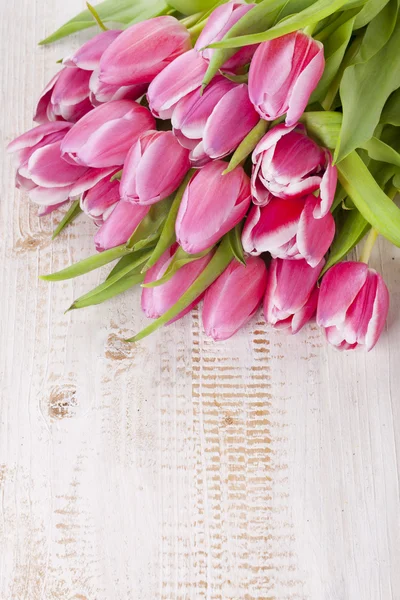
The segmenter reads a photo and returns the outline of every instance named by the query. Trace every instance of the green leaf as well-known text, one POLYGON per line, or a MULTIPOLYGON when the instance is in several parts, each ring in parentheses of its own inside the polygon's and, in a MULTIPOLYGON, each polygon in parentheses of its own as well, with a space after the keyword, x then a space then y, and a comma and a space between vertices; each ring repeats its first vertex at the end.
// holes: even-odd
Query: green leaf
POLYGON ((368 61, 383 48, 390 38, 395 28, 398 12, 398 0, 390 0, 381 11, 369 24, 363 37, 359 52, 355 58, 353 63, 359 63, 368 61))
POLYGON ((54 240, 66 226, 73 222, 79 215, 82 211, 79 200, 73 202, 64 216, 57 226, 52 235, 52 240, 54 240))
POLYGON ((173 198, 171 196, 163 200, 152 205, 149 211, 133 233, 127 243, 127 247, 136 251, 153 244, 159 237, 172 204, 173 198))
POLYGON ((169 265, 164 274, 160 279, 145 284, 141 287, 150 288, 157 287, 165 283, 170 280, 177 271, 186 265, 197 260, 204 257, 210 252, 212 248, 210 248, 202 252, 195 254, 189 254, 180 247, 178 247, 169 265))
POLYGON ((47 281, 60 281, 70 279, 87 273, 111 262, 133 251, 126 248, 125 244, 113 248, 84 259, 66 268, 52 274, 40 276, 40 279, 47 281))
POLYGON ((322 100, 326 95, 330 86, 336 75, 342 62, 343 58, 351 37, 354 23, 354 17, 341 24, 324 42, 325 69, 317 87, 312 94, 310 98, 310 103, 322 100))
POLYGON ((107 279, 111 278, 122 270, 136 261, 140 252, 144 254, 150 251, 146 249, 138 252, 132 252, 122 257, 111 270, 107 277, 107 279))
POLYGON ((337 165, 339 180, 348 195, 353 201, 358 210, 363 216, 379 233, 385 237, 395 245, 400 247, 400 210, 396 205, 381 189, 362 160, 357 153, 353 151, 337 165))
POLYGON ((159 318, 155 320, 147 327, 135 336, 126 341, 136 342, 151 334, 163 325, 167 324, 169 321, 177 316, 203 293, 217 278, 227 267, 231 261, 233 257, 229 242, 225 236, 220 244, 211 260, 196 280, 181 297, 178 302, 159 318))
POLYGON ((337 228, 337 232, 334 240, 331 246, 328 259, 321 273, 321 276, 331 267, 345 257, 358 243, 369 229, 370 225, 361 214, 358 210, 351 210, 349 211, 341 211, 341 223, 337 228))
POLYGON ((77 309, 99 304, 125 291, 131 287, 143 281, 144 276, 140 271, 141 266, 149 256, 150 252, 141 252, 136 255, 135 259, 129 264, 119 270, 109 277, 101 284, 89 292, 74 301, 69 310, 77 309))
POLYGON ((306 127, 308 134, 313 138, 321 145, 332 150, 336 147, 342 121, 342 115, 339 113, 331 111, 315 111, 311 112, 305 112, 300 119, 300 120, 306 127))
POLYGON ((381 10, 385 7, 389 0, 368 0, 358 14, 355 20, 354 29, 359 29, 365 26, 376 17, 381 10))
POLYGON ((187 174, 181 185, 178 189, 166 219, 162 230, 160 236, 151 256, 147 262, 144 270, 147 270, 155 264, 166 250, 175 242, 175 225, 176 219, 183 195, 188 184, 195 171, 193 168, 187 174))
MULTIPOLYGON (((284 18, 277 24, 263 32, 235 37, 231 35, 218 42, 209 45, 213 48, 239 48, 247 45, 254 44, 278 38, 284 35, 313 24, 334 13, 346 5, 346 9, 360 3, 351 3, 347 0, 318 0, 302 11, 284 18)), ((250 15, 255 9, 246 14, 250 15)), ((262 3, 256 7, 262 6, 262 3)), ((237 22, 241 23, 242 19, 237 22)), ((229 33, 234 29, 232 28, 229 33)))
POLYGON ((228 232, 227 237, 231 250, 235 258, 242 264, 246 267, 246 261, 244 256, 244 252, 241 240, 241 235, 244 223, 244 220, 234 228, 228 232))
MULTIPOLYGON (((133 24, 159 14, 167 9, 167 4, 162 0, 106 0, 95 7, 98 14, 102 22, 111 23, 133 24)), ((95 20, 89 10, 84 10, 77 15, 62 26, 51 35, 39 42, 40 45, 48 44, 81 30, 87 29, 96 25, 95 20)))
POLYGON ((234 170, 238 165, 244 161, 247 157, 251 153, 267 131, 270 125, 267 121, 260 119, 256 126, 249 132, 236 149, 230 160, 229 164, 222 174, 224 175, 234 170))
POLYGON ((339 162, 356 148, 368 141, 373 135, 375 129, 379 122, 382 110, 390 94, 400 86, 400 70, 399 65, 400 43, 400 21, 399 21, 388 43, 368 61, 350 66, 345 70, 340 87, 340 95, 343 107, 343 120, 338 144, 335 153, 335 162, 339 162))
POLYGON ((390 96, 382 112, 380 123, 383 124, 390 124, 396 126, 400 126, 400 87, 390 96))
POLYGON ((368 153, 371 159, 378 161, 388 163, 400 167, 400 154, 390 146, 385 143, 376 137, 372 137, 371 139, 362 146, 368 153))

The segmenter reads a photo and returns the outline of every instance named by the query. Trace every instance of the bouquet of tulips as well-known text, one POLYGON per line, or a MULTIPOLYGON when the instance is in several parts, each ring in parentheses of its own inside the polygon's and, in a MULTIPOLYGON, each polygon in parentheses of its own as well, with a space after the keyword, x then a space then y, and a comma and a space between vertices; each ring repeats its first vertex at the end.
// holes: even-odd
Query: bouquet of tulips
POLYGON ((381 275, 367 265, 378 233, 400 247, 400 210, 393 201, 400 186, 400 21, 398 0, 262 0, 257 3, 189 0, 107 0, 95 8, 90 7, 41 43, 49 43, 78 30, 97 25, 101 30, 62 63, 62 67, 42 93, 33 119, 39 124, 9 144, 17 169, 16 182, 39 207, 39 216, 69 205, 53 236, 83 212, 96 226, 94 255, 41 279, 56 281, 72 278, 117 260, 104 282, 72 303, 71 310, 97 304, 136 285, 142 285, 141 306, 152 323, 129 341, 136 341, 181 317, 203 298, 202 316, 205 332, 215 340, 225 340, 239 330, 263 304, 265 319, 272 326, 294 334, 313 318, 325 330, 328 341, 339 349, 373 348, 385 326, 390 296, 381 275), (360 262, 344 259, 365 236, 360 262))

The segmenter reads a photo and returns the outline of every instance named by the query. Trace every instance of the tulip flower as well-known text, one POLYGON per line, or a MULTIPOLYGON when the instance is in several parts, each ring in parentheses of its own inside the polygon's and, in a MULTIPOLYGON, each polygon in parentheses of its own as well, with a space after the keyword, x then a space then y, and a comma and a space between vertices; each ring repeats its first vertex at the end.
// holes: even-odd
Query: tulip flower
POLYGON ((194 49, 178 57, 165 68, 154 79, 148 88, 147 97, 149 104, 149 108, 154 116, 163 119, 170 119, 178 101, 188 95, 192 91, 197 90, 199 97, 203 78, 207 70, 208 64, 194 49))
POLYGON ((226 175, 221 175, 228 164, 223 161, 217 160, 209 163, 203 168, 194 174, 185 190, 176 220, 176 239, 186 252, 193 254, 203 251, 217 243, 220 238, 239 223, 246 213, 250 203, 250 184, 249 179, 240 165, 226 175))
POLYGON ((113 209, 109 211, 107 216, 103 214, 104 222, 100 227, 94 238, 96 249, 102 251, 112 248, 127 242, 135 230, 148 213, 150 207, 146 206, 138 206, 128 202, 120 201, 115 203, 113 209))
MULTIPOLYGON (((232 27, 239 20, 250 10, 256 5, 254 4, 245 4, 238 2, 228 2, 216 8, 210 15, 205 26, 198 39, 195 45, 195 49, 200 52, 203 58, 209 62, 215 52, 215 49, 207 48, 210 44, 222 40, 226 34, 232 27)), ((256 45, 250 45, 242 48, 224 63, 222 70, 228 72, 235 73, 237 70, 250 62, 257 47, 256 45)))
POLYGON ((216 341, 225 340, 229 338, 248 322, 255 313, 260 305, 266 288, 267 280, 267 271, 264 261, 258 257, 247 257, 245 266, 234 259, 227 268, 207 290, 205 294, 202 315, 204 329, 207 335, 211 337, 216 341))
POLYGON ((316 219, 314 215, 319 200, 311 194, 302 198, 283 199, 273 198, 265 207, 253 206, 248 215, 242 234, 242 242, 244 250, 250 254, 257 255, 263 252, 270 252, 274 258, 291 259, 299 259, 304 258, 310 266, 315 267, 322 259, 328 250, 333 240, 335 229, 334 219, 329 211, 324 217, 316 219))
POLYGON ((251 62, 249 73, 249 92, 251 101, 262 118, 271 121, 286 114, 286 125, 291 126, 296 124, 307 106, 311 94, 316 87, 322 75, 325 63, 323 45, 302 32, 297 31, 272 40, 261 43, 257 49, 251 62))
POLYGON ((69 130, 61 144, 63 159, 71 163, 99 168, 117 166, 122 165, 131 146, 136 142, 140 135, 151 129, 155 129, 155 120, 147 109, 135 102, 128 100, 117 100, 99 106, 86 115, 69 130))
POLYGON ((207 88, 202 96, 195 90, 180 100, 173 111, 172 120, 174 134, 182 145, 190 150, 190 157, 192 165, 196 167, 202 166, 211 159, 221 158, 231 153, 258 122, 259 118, 250 101, 248 95, 247 84, 238 85, 221 76, 215 78, 207 88))
POLYGON ((349 350, 363 345, 368 352, 375 346, 384 328, 389 306, 389 294, 385 283, 380 275, 366 264, 359 262, 350 261, 337 264, 330 269, 322 279, 317 311, 317 323, 325 329, 327 339, 332 345, 341 350, 349 350))
POLYGON ((318 146, 312 139, 307 136, 304 126, 288 127, 278 125, 269 131, 260 141, 253 152, 252 192, 255 204, 262 206, 267 204, 274 196, 287 199, 300 197, 319 189, 319 202, 316 207, 314 216, 317 218, 325 216, 331 207, 335 193, 337 181, 337 169, 332 164, 332 159, 329 151, 318 146))
POLYGON ((66 67, 57 73, 51 80, 43 91, 36 108, 34 120, 39 123, 44 123, 48 121, 65 120, 65 121, 76 122, 84 115, 90 111, 93 107, 89 99, 89 88, 90 72, 76 68, 68 68, 66 67))
POLYGON ((94 107, 107 102, 124 99, 136 100, 145 94, 147 90, 147 84, 139 84, 128 86, 119 86, 102 83, 99 79, 99 71, 97 69, 92 72, 89 83, 90 94, 89 97, 91 102, 94 107))
MULTIPOLYGON (((205 268, 212 258, 212 251, 203 257, 186 264, 173 274, 171 279, 156 287, 148 288, 143 288, 141 299, 141 303, 142 309, 147 317, 155 319, 159 317, 172 307, 195 281, 205 268)), ((173 244, 161 257, 154 266, 147 271, 144 282, 147 283, 159 280, 164 274, 173 259, 174 255, 178 248, 178 244, 173 244)), ((179 319, 189 312, 201 300, 200 296, 173 319, 168 323, 171 323, 179 319)))
POLYGON ((98 182, 91 188, 83 193, 81 197, 80 206, 83 212, 91 218, 92 218, 96 225, 101 226, 107 219, 116 206, 116 204, 120 199, 120 182, 116 179, 112 180, 112 175, 109 174, 98 182))
POLYGON ((171 131, 151 131, 142 135, 128 153, 123 170, 120 189, 122 199, 142 205, 148 205, 158 202, 171 194, 178 188, 190 167, 188 151, 180 145, 171 131))
POLYGON ((264 314, 267 322, 277 329, 285 329, 295 335, 308 322, 314 317, 317 308, 318 294, 317 282, 325 261, 321 260, 315 267, 309 266, 305 260, 291 260, 273 259, 270 266, 266 292, 264 300, 264 314))
POLYGON ((79 195, 109 173, 108 169, 90 169, 86 167, 67 163, 61 158, 61 145, 66 134, 71 128, 71 124, 59 121, 46 123, 38 126, 21 135, 8 145, 8 151, 14 154, 14 161, 17 167, 16 186, 27 191, 32 201, 47 207, 60 204, 79 195))
POLYGON ((99 67, 100 60, 104 52, 110 45, 122 32, 121 30, 113 30, 115 29, 101 32, 86 42, 72 55, 63 59, 62 64, 68 67, 77 67, 84 70, 93 71, 99 67))
POLYGON ((185 26, 172 16, 160 16, 135 24, 128 28, 111 43, 102 56, 100 62, 100 81, 109 84, 123 86, 138 84, 149 83, 170 63, 176 58, 191 48, 190 35, 185 26))

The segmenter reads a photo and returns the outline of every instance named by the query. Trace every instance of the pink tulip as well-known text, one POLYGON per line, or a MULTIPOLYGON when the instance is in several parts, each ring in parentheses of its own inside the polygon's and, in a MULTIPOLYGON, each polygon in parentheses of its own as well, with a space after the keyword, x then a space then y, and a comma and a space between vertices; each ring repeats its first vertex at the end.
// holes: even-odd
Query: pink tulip
POLYGON ((255 204, 262 206, 266 205, 274 196, 287 199, 300 197, 315 191, 319 190, 319 202, 316 206, 314 217, 319 218, 325 216, 331 207, 335 193, 337 181, 337 169, 332 164, 332 159, 330 153, 316 144, 312 139, 307 136, 304 126, 288 127, 278 125, 269 131, 258 144, 253 153, 252 192, 255 204))
POLYGON ((177 240, 185 251, 191 254, 202 252, 216 243, 243 218, 250 204, 250 182, 242 167, 237 167, 227 175, 221 175, 228 164, 223 161, 217 160, 209 163, 203 168, 194 174, 185 190, 176 220, 176 236, 177 240))
POLYGON ((245 266, 239 263, 236 259, 231 262, 227 268, 207 290, 205 294, 202 315, 204 329, 207 335, 211 337, 216 341, 225 340, 229 338, 248 322, 255 313, 260 305, 266 288, 267 280, 267 271, 264 261, 257 257, 247 257, 245 266))
POLYGON ((107 219, 116 206, 116 204, 120 199, 120 182, 116 179, 112 180, 112 174, 109 174, 88 190, 87 190, 82 194, 80 204, 82 211, 91 218, 92 218, 96 225, 101 226, 107 219))
MULTIPOLYGON (((205 256, 192 262, 188 263, 181 268, 167 281, 159 286, 152 288, 143 288, 141 299, 141 306, 146 316, 153 319, 161 316, 174 305, 194 282, 203 271, 212 258, 212 251, 205 256)), ((159 280, 163 276, 172 260, 179 244, 175 244, 165 252, 154 266, 146 272, 145 283, 159 280)), ((168 323, 171 323, 179 319, 189 312, 200 301, 201 295, 177 316, 168 323)))
POLYGON ((99 79, 99 72, 98 69, 92 72, 89 83, 90 93, 89 97, 92 104, 94 106, 107 102, 124 99, 136 100, 145 94, 148 86, 145 84, 139 84, 128 86, 119 86, 102 83, 99 79))
POLYGON ((99 106, 86 115, 72 127, 65 137, 61 145, 63 158, 70 163, 94 167, 110 167, 122 165, 130 148, 144 132, 155 128, 155 120, 147 109, 135 102, 128 100, 117 100, 99 106))
MULTIPOLYGON (((232 27, 239 20, 250 10, 256 5, 254 4, 244 4, 237 2, 227 2, 214 10, 209 17, 206 24, 195 45, 195 49, 199 52, 205 60, 210 61, 216 49, 206 48, 209 44, 222 40, 226 34, 232 27)), ((236 72, 238 68, 242 67, 250 62, 257 47, 256 45, 252 45, 243 47, 224 63, 222 70, 226 72, 236 72)))
POLYGON ((294 335, 308 322, 314 317, 317 308, 318 294, 317 282, 325 261, 323 260, 314 267, 310 267, 305 260, 289 260, 273 259, 270 266, 267 288, 264 300, 264 314, 267 322, 277 329, 285 329, 294 335))
POLYGON ((190 35, 187 29, 176 19, 170 16, 160 16, 133 25, 124 31, 105 51, 100 60, 100 81, 108 84, 125 86, 136 84, 150 83, 156 75, 162 71, 173 60, 191 48, 190 35))
POLYGON ((60 204, 79 195, 109 173, 108 169, 90 169, 86 167, 67 163, 61 157, 61 145, 66 133, 71 129, 71 124, 59 121, 42 124, 30 130, 17 138, 9 144, 8 151, 14 154, 14 161, 17 169, 16 182, 17 187, 26 190, 33 202, 49 207, 60 204))
POLYGON ((291 259, 299 259, 304 258, 310 266, 316 267, 322 259, 332 243, 335 231, 335 224, 332 215, 328 212, 324 217, 316 219, 314 213, 318 204, 318 199, 311 194, 305 197, 285 200, 274 197, 265 207, 253 206, 248 215, 242 234, 242 242, 244 250, 250 254, 257 255, 263 252, 270 252, 274 258, 291 259))
POLYGON ((120 188, 122 199, 141 205, 148 205, 153 204, 165 198, 171 194, 178 188, 190 167, 188 156, 189 152, 180 145, 171 131, 151 131, 142 135, 129 152, 124 165, 120 188))
POLYGON ((367 351, 371 350, 377 342, 384 328, 389 306, 389 294, 385 283, 380 275, 363 263, 349 261, 333 266, 322 279, 317 312, 317 323, 325 329, 327 340, 338 349, 343 350, 353 349, 359 346, 365 346, 367 351))
POLYGON ((316 87, 322 75, 325 63, 323 45, 302 32, 298 31, 260 44, 255 53, 250 66, 249 77, 249 90, 250 98, 260 116, 267 120, 274 120, 286 113, 286 125, 291 126, 296 124, 307 106, 311 94, 316 87))
POLYGON ((113 208, 108 214, 106 219, 97 232, 94 239, 97 251, 103 251, 118 246, 127 242, 137 227, 147 214, 150 207, 146 206, 138 206, 129 202, 122 201, 115 203, 113 208))
POLYGON ((77 67, 84 70, 93 71, 99 67, 100 60, 104 52, 110 45, 122 32, 121 30, 108 30, 106 31, 102 31, 82 45, 74 54, 69 57, 64 58, 62 64, 68 67, 77 67))
POLYGON ((179 100, 195 90, 197 90, 200 97, 201 84, 208 67, 208 64, 194 49, 185 53, 177 58, 157 75, 148 88, 147 97, 152 114, 156 117, 163 119, 170 119, 173 113, 175 107, 179 100))
POLYGON ((93 107, 89 99, 89 88, 90 72, 76 68, 69 68, 65 67, 54 76, 43 91, 38 103, 34 117, 35 122, 43 123, 50 121, 63 120, 72 122, 76 122, 84 115, 90 111, 93 107))
POLYGON ((231 153, 256 124, 260 120, 248 97, 248 90, 245 84, 238 85, 221 76, 215 78, 207 88, 202 96, 195 90, 180 100, 173 111, 172 120, 173 130, 180 143, 191 151, 190 158, 193 166, 200 167, 211 159, 221 158, 231 153))

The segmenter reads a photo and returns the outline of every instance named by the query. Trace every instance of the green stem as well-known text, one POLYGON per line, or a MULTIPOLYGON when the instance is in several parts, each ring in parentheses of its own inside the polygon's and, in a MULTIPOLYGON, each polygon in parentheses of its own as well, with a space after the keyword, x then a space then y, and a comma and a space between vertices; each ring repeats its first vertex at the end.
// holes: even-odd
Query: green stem
POLYGON ((187 28, 190 34, 193 45, 194 45, 201 33, 205 26, 207 22, 207 21, 203 20, 196 24, 191 27, 187 28))
POLYGON ((88 9, 101 30, 103 31, 107 31, 108 29, 104 24, 101 19, 96 10, 88 1, 86 4, 88 9))
POLYGON ((180 23, 187 27, 188 28, 192 27, 200 20, 203 15, 203 12, 199 12, 192 15, 187 16, 182 19, 180 19, 180 23))
POLYGON ((379 234, 378 233, 374 228, 372 228, 369 233, 366 240, 361 254, 360 261, 361 262, 368 264, 372 250, 379 234))
POLYGON ((256 126, 249 132, 236 149, 227 167, 223 173, 224 175, 232 171, 248 157, 252 152, 258 143, 268 130, 270 123, 262 119, 260 119, 256 126))

